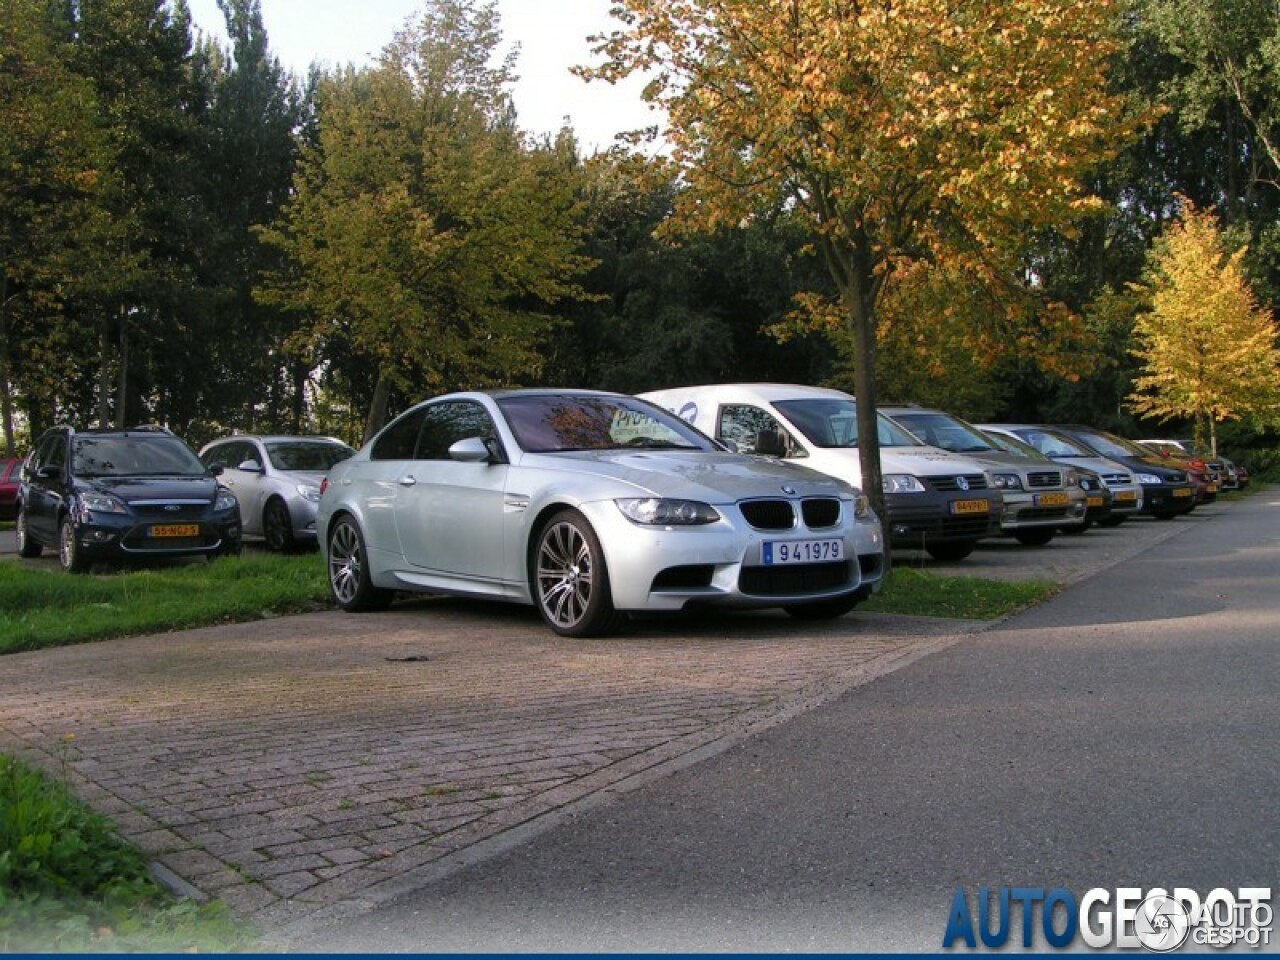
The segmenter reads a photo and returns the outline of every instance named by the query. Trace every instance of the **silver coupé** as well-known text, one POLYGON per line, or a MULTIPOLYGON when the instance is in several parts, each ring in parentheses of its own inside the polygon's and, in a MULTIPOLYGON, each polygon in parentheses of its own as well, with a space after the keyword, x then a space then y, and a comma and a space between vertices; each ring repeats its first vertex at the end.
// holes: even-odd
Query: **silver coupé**
POLYGON ((668 611, 698 605, 782 608, 800 618, 841 616, 877 589, 885 569, 881 526, 864 497, 845 482, 793 465, 729 452, 688 424, 655 405, 629 396, 595 391, 515 390, 450 394, 418 404, 384 428, 352 458, 333 466, 324 485, 317 517, 333 598, 346 611, 385 608, 396 591, 428 591, 534 604, 551 630, 566 636, 602 635, 615 627, 624 611, 668 611))

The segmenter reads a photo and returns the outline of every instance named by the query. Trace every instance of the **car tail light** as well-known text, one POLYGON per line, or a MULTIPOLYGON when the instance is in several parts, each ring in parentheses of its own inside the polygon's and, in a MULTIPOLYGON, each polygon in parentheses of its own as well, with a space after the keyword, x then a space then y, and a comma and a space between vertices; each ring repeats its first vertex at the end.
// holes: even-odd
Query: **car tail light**
POLYGON ((321 480, 319 489, 322 497, 327 488, 328 482, 327 476, 321 480))
POLYGON ((1206 469, 1206 462, 1199 458, 1194 458, 1190 460, 1190 464, 1196 469, 1202 471, 1206 469))

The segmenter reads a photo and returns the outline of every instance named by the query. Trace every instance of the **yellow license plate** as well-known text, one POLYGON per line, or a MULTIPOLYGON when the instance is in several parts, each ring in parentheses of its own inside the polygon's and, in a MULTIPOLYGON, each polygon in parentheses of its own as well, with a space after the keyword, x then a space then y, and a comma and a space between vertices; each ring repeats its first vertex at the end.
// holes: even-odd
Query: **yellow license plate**
POLYGON ((1137 491, 1117 491, 1113 496, 1113 501, 1124 502, 1137 500, 1137 491))
POLYGON ((1036 495, 1035 501, 1038 506, 1062 506, 1067 505, 1070 501, 1069 496, 1063 492, 1050 492, 1036 495))
POLYGON ((1087 507, 1100 507, 1104 505, 1104 498, 1099 496, 1091 496, 1087 498, 1087 507))
POLYGON ((954 514, 968 514, 989 513, 989 507, 988 500, 961 500, 953 501, 951 505, 951 512, 954 514))
POLYGON ((164 525, 152 525, 149 530, 149 536, 156 538, 173 537, 194 537, 199 535, 200 528, 198 524, 168 524, 164 525))
POLYGON ((1187 497, 1192 496, 1193 491, 1189 488, 1176 488, 1173 492, 1173 497, 1187 497))
POLYGON ((1218 485, 1215 483, 1209 483, 1206 487, 1206 493, 1214 493, 1218 492, 1218 485))

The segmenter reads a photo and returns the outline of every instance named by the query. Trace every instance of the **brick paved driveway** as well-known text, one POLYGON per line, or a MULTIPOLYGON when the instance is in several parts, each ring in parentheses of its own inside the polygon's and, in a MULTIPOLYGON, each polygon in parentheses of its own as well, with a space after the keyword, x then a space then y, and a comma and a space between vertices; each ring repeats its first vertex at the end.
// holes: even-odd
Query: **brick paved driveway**
POLYGON ((355 616, 329 612, 0 657, 0 750, 17 752, 69 778, 79 793, 168 870, 206 894, 218 896, 269 934, 317 917, 376 903, 556 821, 571 811, 714 751, 957 639, 977 624, 858 614, 828 624, 804 624, 774 613, 639 622, 622 638, 586 641, 555 638, 529 610, 432 599, 402 604, 383 614, 355 616))
MULTIPOLYGON (((619 638, 586 641, 557 638, 528 609, 423 598, 365 617, 329 612, 0 657, 0 750, 18 753, 71 780, 77 791, 176 878, 222 900, 278 938, 313 921, 365 909, 520 840, 577 810, 714 752, 983 628, 988 624, 854 613, 827 624, 800 623, 777 612, 639 621, 619 638)), ((1123 530, 1095 531, 1034 552, 995 542, 947 572, 1012 579, 1035 575, 1070 584, 1203 522, 1198 510, 1194 522, 1127 524, 1123 530)))

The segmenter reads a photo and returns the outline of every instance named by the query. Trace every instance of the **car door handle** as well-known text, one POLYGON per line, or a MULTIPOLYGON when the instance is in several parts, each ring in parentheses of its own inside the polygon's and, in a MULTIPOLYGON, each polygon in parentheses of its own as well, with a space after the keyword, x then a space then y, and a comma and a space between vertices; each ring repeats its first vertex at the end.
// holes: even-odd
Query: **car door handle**
POLYGON ((412 486, 416 484, 416 478, 412 475, 407 475, 400 478, 398 482, 403 486, 412 486))

